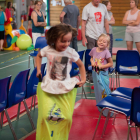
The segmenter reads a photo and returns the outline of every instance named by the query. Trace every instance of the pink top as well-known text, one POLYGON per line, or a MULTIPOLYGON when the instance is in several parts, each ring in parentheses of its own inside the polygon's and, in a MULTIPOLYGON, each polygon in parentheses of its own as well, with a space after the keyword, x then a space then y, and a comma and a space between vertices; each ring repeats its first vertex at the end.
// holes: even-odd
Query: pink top
MULTIPOLYGON (((140 32, 140 24, 136 26, 127 26, 126 28, 126 32, 131 32, 132 33, 136 32, 140 32)), ((127 19, 128 21, 131 20, 137 20, 138 14, 140 10, 138 10, 135 14, 131 15, 131 11, 130 9, 128 15, 127 19)))
POLYGON ((7 20, 11 17, 11 13, 10 9, 6 8, 5 11, 5 15, 6 13, 7 20))
POLYGON ((31 14, 34 9, 33 8, 32 9, 30 5, 29 12, 29 16, 31 16, 31 14))

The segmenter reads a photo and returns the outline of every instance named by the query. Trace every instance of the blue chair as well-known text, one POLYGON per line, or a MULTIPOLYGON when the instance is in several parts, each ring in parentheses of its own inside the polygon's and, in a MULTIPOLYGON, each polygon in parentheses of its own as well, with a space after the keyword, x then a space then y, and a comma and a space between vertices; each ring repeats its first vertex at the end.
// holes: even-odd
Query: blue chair
POLYGON ((131 100, 132 93, 133 89, 130 88, 120 87, 118 88, 111 93, 110 95, 113 96, 121 97, 126 98, 131 100))
POLYGON ((14 105, 19 104, 18 109, 17 115, 17 119, 19 119, 20 107, 22 101, 23 101, 25 108, 27 112, 28 117, 30 121, 31 125, 34 131, 35 127, 30 114, 26 103, 24 98, 25 98, 27 83, 30 69, 28 69, 20 72, 19 73, 15 78, 13 82, 10 90, 8 94, 8 99, 7 108, 9 108, 13 106, 14 105))
POLYGON ((7 77, 3 79, 0 79, 0 106, 1 118, 1 122, 0 120, 1 124, 0 122, 1 126, 1 130, 2 128, 3 124, 3 120, 4 112, 6 116, 9 124, 9 126, 12 132, 13 136, 15 140, 18 140, 14 130, 11 122, 6 108, 7 104, 7 96, 9 91, 9 87, 11 78, 11 76, 7 77))
MULTIPOLYGON (((70 73, 70 77, 79 76, 80 81, 81 80, 79 74, 79 70, 77 69, 78 67, 76 63, 72 62, 72 68, 70 73)), ((83 61, 83 56, 85 51, 79 51, 78 53, 80 57, 81 61, 83 61)), ((85 96, 85 98, 87 98, 83 87, 82 85, 82 97, 80 98, 83 98, 83 92, 85 96)))
MULTIPOLYGON (((35 68, 32 73, 29 80, 28 80, 26 92, 25 99, 26 99, 32 96, 32 100, 31 107, 32 110, 33 96, 34 98, 34 110, 35 108, 36 93, 37 87, 39 80, 36 76, 37 72, 37 68, 35 68)), ((41 65, 41 69, 42 77, 44 76, 44 71, 46 64, 47 63, 45 63, 41 65)))
MULTIPOLYGON (((45 37, 38 37, 36 40, 35 49, 41 49, 45 47, 46 45, 47 47, 47 41, 45 37)), ((29 54, 28 68, 30 68, 30 55, 32 57, 36 57, 38 53, 39 52, 35 50, 34 52, 29 54)), ((34 59, 33 62, 34 64, 34 59)))
POLYGON ((134 88, 132 93, 131 104, 131 105, 130 120, 128 124, 128 129, 127 140, 129 140, 129 135, 130 129, 131 127, 135 127, 136 129, 136 139, 138 140, 138 135, 137 128, 139 127, 140 129, 140 87, 138 88, 139 87, 135 88, 134 88), (132 123, 135 123, 135 125, 132 125, 132 123))
POLYGON ((127 99, 116 97, 108 96, 106 97, 96 105, 102 109, 100 113, 100 114, 95 130, 93 137, 93 139, 91 140, 94 140, 98 126, 103 112, 105 109, 109 109, 108 116, 107 115, 103 130, 102 134, 102 138, 104 134, 106 129, 107 125, 108 122, 110 117, 111 111, 118 113, 124 114, 126 117, 126 121, 129 116, 130 116, 131 102, 130 100, 125 100, 127 99))
POLYGON ((131 75, 129 76, 134 75, 132 76, 136 75, 140 75, 140 60, 139 53, 137 51, 131 50, 133 51, 129 50, 120 50, 117 52, 116 61, 116 70, 115 68, 116 74, 116 89, 119 85, 120 88, 120 80, 119 75, 131 75), (130 67, 137 67, 136 69, 128 68, 130 67))

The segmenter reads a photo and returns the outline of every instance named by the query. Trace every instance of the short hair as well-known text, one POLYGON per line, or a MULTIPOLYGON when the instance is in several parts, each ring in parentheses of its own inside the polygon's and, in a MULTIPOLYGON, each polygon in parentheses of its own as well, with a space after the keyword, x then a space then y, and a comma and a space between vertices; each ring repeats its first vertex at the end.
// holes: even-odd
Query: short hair
POLYGON ((138 8, 139 0, 133 0, 135 1, 135 4, 138 8))
POLYGON ((99 41, 99 38, 103 37, 107 39, 108 44, 107 48, 109 49, 110 45, 110 37, 109 36, 105 34, 101 34, 98 38, 99 41))
POLYGON ((43 3, 39 0, 36 0, 34 3, 34 5, 38 4, 40 1, 41 5, 43 3))
POLYGON ((106 7, 110 1, 108 0, 103 0, 102 3, 102 5, 103 3, 106 7))
POLYGON ((77 36, 77 30, 70 25, 66 24, 61 24, 63 23, 59 24, 50 28, 47 32, 46 35, 47 43, 50 47, 55 48, 55 44, 57 40, 61 37, 63 40, 63 37, 67 34, 71 32, 72 34, 72 38, 76 36, 77 36))
POLYGON ((11 2, 8 2, 7 4, 7 8, 10 8, 11 2))
POLYGON ((69 3, 71 2, 72 4, 72 0, 64 0, 64 2, 69 3))

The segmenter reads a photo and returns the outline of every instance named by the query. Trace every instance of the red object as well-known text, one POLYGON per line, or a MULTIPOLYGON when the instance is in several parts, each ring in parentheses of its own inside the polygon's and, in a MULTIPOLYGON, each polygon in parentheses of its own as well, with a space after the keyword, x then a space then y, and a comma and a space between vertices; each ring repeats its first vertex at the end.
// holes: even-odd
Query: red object
POLYGON ((92 91, 94 88, 94 86, 91 86, 92 91))
POLYGON ((32 9, 30 5, 29 12, 29 16, 31 16, 31 14, 34 9, 33 8, 32 9))
POLYGON ((11 16, 11 13, 9 8, 7 8, 6 7, 5 12, 7 18, 8 20, 11 16))
POLYGON ((32 30, 31 27, 28 31, 28 35, 32 38, 32 30))
POLYGON ((6 25, 7 25, 11 23, 10 19, 8 17, 8 20, 3 24, 6 25))
POLYGON ((83 40, 82 39, 81 29, 78 29, 78 33, 77 40, 79 41, 83 40))
POLYGON ((47 28, 45 31, 45 36, 48 30, 47 28))

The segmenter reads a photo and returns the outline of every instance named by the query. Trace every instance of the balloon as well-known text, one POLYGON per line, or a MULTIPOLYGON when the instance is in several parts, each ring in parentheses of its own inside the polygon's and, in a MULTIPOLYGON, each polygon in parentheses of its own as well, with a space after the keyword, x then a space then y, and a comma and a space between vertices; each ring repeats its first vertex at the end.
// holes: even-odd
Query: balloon
POLYGON ((25 50, 29 47, 31 46, 32 42, 32 40, 30 36, 26 34, 23 34, 17 39, 16 44, 21 50, 25 50))

